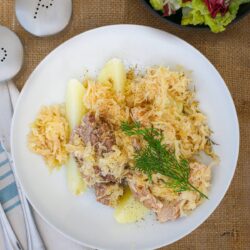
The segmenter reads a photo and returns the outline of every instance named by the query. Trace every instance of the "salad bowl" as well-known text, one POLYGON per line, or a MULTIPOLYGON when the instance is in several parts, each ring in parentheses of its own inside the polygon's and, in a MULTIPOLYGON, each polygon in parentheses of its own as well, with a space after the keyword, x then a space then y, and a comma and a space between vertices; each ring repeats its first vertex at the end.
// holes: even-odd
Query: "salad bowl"
MULTIPOLYGON (((217 33, 225 30, 225 28, 230 24, 235 24, 249 13, 250 13, 250 0, 232 0, 229 2, 235 1, 236 4, 230 9, 230 6, 224 14, 228 16, 227 19, 232 19, 231 22, 225 25, 225 21, 220 21, 216 24, 211 23, 211 25, 202 24, 198 24, 199 20, 195 20, 195 17, 192 18, 192 20, 182 21, 183 17, 183 13, 182 8, 176 10, 172 10, 172 14, 166 13, 167 9, 171 12, 167 7, 164 12, 164 7, 161 7, 162 3, 167 2, 171 4, 173 2, 178 1, 174 0, 165 1, 163 0, 141 0, 145 7, 153 14, 158 17, 165 22, 172 24, 179 28, 191 29, 195 28, 196 29, 206 29, 210 28, 212 32, 217 33), (194 24, 190 24, 191 21, 194 24), (235 15, 235 18, 232 16, 235 15), (238 4, 240 1, 240 5, 238 4), (232 15, 232 11, 234 14, 232 15), (185 26, 184 24, 185 21, 185 26)), ((216 3, 217 1, 208 0, 204 0, 204 7, 206 9, 205 2, 212 2, 216 3)), ((183 0, 183 3, 191 3, 192 1, 183 0)), ((223 2, 222 0, 217 2, 223 2)), ((206 14, 210 16, 210 13, 206 14)), ((199 1, 194 1, 197 2, 199 1)))

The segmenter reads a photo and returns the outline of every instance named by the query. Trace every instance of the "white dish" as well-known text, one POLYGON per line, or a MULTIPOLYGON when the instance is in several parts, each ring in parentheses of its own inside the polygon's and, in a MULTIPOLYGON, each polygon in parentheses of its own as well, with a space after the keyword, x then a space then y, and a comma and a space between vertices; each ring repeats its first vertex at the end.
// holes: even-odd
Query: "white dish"
POLYGON ((207 219, 210 214, 214 211, 224 196, 232 179, 237 162, 239 146, 239 128, 235 108, 229 92, 222 78, 210 62, 194 48, 180 39, 165 32, 148 27, 132 25, 116 25, 95 29, 81 34, 64 43, 47 56, 36 68, 27 81, 20 96, 15 112, 12 127, 12 151, 18 176, 30 202, 39 214, 50 224, 66 235, 84 245, 100 249, 138 249, 154 249, 175 242, 191 232, 207 219), (126 225, 118 224, 113 217, 113 210, 96 202, 93 192, 89 191, 82 197, 75 197, 68 191, 65 178, 65 169, 50 175, 42 159, 28 150, 26 137, 29 130, 29 125, 34 119, 42 105, 64 102, 65 88, 68 80, 72 78, 81 78, 86 70, 94 76, 109 58, 116 57, 123 59, 128 66, 137 64, 144 67, 157 64, 161 64, 173 67, 180 64, 189 70, 193 70, 193 78, 201 108, 208 116, 210 126, 214 132, 213 139, 220 144, 214 148, 221 159, 219 166, 214 167, 212 182, 209 198, 189 216, 175 221, 162 224, 158 223, 150 216, 144 221, 139 223, 126 225))

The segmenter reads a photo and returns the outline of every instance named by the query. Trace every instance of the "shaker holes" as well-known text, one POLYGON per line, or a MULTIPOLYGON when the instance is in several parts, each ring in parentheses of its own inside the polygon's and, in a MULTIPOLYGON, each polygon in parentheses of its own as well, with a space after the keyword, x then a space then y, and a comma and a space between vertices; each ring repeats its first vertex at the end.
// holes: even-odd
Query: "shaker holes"
POLYGON ((3 62, 6 60, 7 56, 7 50, 6 49, 2 47, 0 51, 2 52, 0 52, 2 55, 2 57, 0 57, 0 61, 3 62))
POLYGON ((53 1, 55 0, 48 0, 50 1, 46 0, 48 1, 44 0, 38 0, 37 4, 35 9, 33 18, 36 19, 40 9, 42 8, 46 8, 47 9, 51 6, 53 6, 53 1), (46 4, 43 2, 47 2, 46 4))

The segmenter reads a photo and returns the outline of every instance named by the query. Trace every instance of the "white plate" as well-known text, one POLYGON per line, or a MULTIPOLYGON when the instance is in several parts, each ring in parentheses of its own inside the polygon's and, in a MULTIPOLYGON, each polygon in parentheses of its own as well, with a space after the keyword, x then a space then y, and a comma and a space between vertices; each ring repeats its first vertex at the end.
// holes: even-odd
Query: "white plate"
POLYGON ((47 56, 37 67, 26 82, 16 108, 12 128, 12 151, 19 178, 29 200, 38 213, 50 224, 57 228, 61 232, 84 245, 100 249, 117 249, 121 250, 136 249, 148 249, 157 248, 174 242, 188 234, 204 222, 219 204, 228 188, 234 173, 237 161, 239 145, 239 130, 236 112, 231 96, 222 78, 210 62, 194 48, 180 39, 165 32, 148 27, 132 25, 116 25, 95 29, 81 34, 64 43, 47 56), (137 224, 123 225, 116 223, 113 217, 113 210, 96 202, 94 194, 90 191, 81 197, 73 197, 67 189, 64 168, 59 172, 50 175, 42 159, 28 150, 27 145, 27 134, 29 130, 29 125, 35 118, 42 105, 46 105, 63 102, 65 93, 65 86, 70 78, 81 78, 88 68, 90 74, 95 75, 108 59, 116 57, 123 59, 128 66, 137 64, 143 67, 158 64, 169 66, 183 65, 186 69, 193 71, 193 77, 197 92, 197 96, 201 103, 201 108, 208 115, 210 125, 214 133, 213 139, 220 144, 214 148, 221 159, 221 164, 213 169, 212 185, 208 200, 196 209, 189 217, 178 219, 177 221, 160 224, 151 217, 137 224))

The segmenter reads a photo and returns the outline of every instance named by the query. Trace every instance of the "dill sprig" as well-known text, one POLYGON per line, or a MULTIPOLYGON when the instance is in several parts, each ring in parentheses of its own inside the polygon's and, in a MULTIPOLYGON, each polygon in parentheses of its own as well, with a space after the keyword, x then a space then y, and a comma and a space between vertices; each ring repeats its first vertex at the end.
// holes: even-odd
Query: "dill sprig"
POLYGON ((147 175, 150 181, 152 178, 152 174, 158 173, 164 176, 168 177, 169 181, 165 182, 168 187, 172 189, 176 192, 180 192, 189 190, 198 192, 202 198, 209 198, 200 191, 189 182, 190 168, 187 160, 182 157, 179 161, 175 156, 174 152, 167 148, 162 142, 163 136, 161 131, 152 127, 148 128, 142 128, 139 122, 132 123, 124 122, 120 125, 122 130, 126 135, 131 136, 137 135, 138 136, 142 136, 147 143, 145 147, 135 153, 135 168, 141 171, 147 175))

